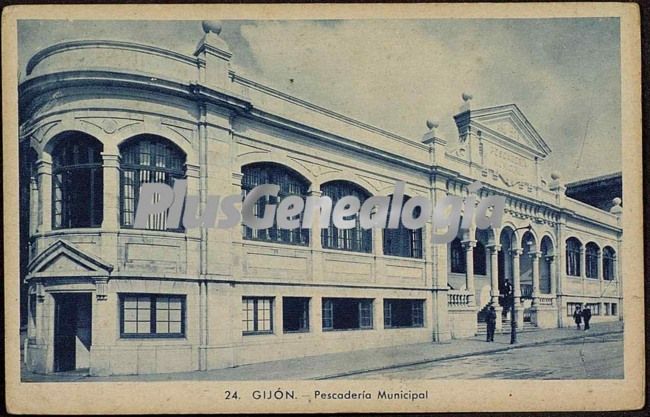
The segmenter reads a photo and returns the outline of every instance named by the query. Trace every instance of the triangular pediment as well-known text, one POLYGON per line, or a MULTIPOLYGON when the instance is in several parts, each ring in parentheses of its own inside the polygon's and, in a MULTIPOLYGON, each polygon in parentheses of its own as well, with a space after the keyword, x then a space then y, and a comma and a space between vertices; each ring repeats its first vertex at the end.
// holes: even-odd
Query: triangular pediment
POLYGON ((28 269, 30 275, 39 274, 53 274, 58 275, 87 273, 90 275, 108 275, 113 270, 113 266, 98 257, 83 250, 64 240, 57 240, 30 262, 28 269))
POLYGON ((492 141, 503 147, 527 156, 531 158, 537 157, 543 159, 551 152, 550 148, 517 106, 513 104, 467 111, 456 116, 455 117, 460 133, 470 130, 474 133, 480 133, 484 140, 492 141))

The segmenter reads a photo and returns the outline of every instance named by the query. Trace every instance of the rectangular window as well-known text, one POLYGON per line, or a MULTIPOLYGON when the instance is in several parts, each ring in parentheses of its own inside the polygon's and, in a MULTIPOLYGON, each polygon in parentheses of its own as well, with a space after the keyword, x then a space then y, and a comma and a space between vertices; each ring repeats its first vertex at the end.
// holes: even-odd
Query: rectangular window
POLYGON ((121 319, 120 323, 121 337, 185 337, 185 296, 179 295, 128 294, 120 294, 120 303, 121 319))
POLYGON ((611 315, 617 315, 617 305, 616 303, 612 303, 611 306, 611 315))
POLYGON ((416 327, 424 327, 424 300, 398 299, 384 299, 384 322, 385 328, 416 327))
POLYGON ((596 315, 600 315, 600 303, 589 303, 585 305, 591 310, 591 314, 594 316, 596 315))
POLYGON ((269 297, 242 297, 243 327, 243 335, 258 334, 269 334, 273 332, 273 298, 269 297))
POLYGON ((324 298, 322 306, 322 324, 323 330, 340 330, 369 329, 373 328, 373 299, 339 298, 324 298))
POLYGON ((610 314, 610 303, 604 303, 604 314, 605 316, 609 316, 610 314))
POLYGON ((303 297, 283 297, 282 301, 283 305, 283 330, 285 333, 294 332, 305 332, 309 331, 309 298, 303 297))
POLYGON ((573 316, 573 314, 576 310, 577 307, 582 306, 582 303, 574 303, 568 302, 567 305, 567 316, 573 316))

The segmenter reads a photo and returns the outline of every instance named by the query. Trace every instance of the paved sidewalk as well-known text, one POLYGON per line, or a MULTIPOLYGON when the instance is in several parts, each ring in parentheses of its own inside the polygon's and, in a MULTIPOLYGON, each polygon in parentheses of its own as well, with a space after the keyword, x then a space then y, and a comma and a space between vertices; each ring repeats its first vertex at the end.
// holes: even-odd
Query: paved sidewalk
POLYGON ((518 345, 509 345, 510 334, 495 335, 495 343, 486 343, 483 337, 453 340, 448 343, 425 343, 383 348, 368 349, 351 352, 337 353, 286 360, 247 365, 225 369, 165 374, 94 377, 78 375, 42 376, 31 374, 23 374, 23 381, 144 381, 211 380, 291 380, 326 379, 352 375, 370 371, 374 371, 491 353, 563 340, 567 340, 604 334, 623 332, 623 322, 592 324, 592 329, 586 332, 572 328, 540 330, 518 334, 518 345))

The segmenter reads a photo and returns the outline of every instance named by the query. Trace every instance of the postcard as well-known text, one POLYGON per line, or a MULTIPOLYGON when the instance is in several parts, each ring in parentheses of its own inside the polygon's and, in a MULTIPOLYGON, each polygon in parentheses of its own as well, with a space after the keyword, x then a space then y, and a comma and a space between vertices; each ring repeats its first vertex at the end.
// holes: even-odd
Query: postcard
POLYGON ((10 6, 3 10, 2 27, 6 397, 9 412, 20 414, 258 413, 629 410, 644 406, 643 242, 641 148, 640 19, 636 4, 592 3, 503 4, 75 5, 10 6))

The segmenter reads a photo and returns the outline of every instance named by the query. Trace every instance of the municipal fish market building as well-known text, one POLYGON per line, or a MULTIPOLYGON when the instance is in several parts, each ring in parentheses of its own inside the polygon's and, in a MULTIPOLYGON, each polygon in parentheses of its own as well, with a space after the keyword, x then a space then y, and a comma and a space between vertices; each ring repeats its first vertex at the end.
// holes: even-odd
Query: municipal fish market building
POLYGON ((483 328, 485 307, 492 301, 503 319, 509 319, 503 296, 507 279, 512 284, 519 329, 573 326, 571 315, 578 304, 589 304, 595 321, 622 320, 620 198, 608 212, 567 197, 561 177, 547 173, 543 162, 551 150, 516 104, 474 109, 467 95, 455 120, 458 137, 438 138, 435 123, 423 123, 422 138, 405 138, 318 106, 239 75, 230 65, 232 54, 215 23, 203 23, 204 34, 192 56, 152 46, 109 40, 65 42, 47 47, 30 58, 20 88, 21 209, 27 330, 24 359, 29 370, 42 374, 83 368, 93 375, 156 373, 201 370, 359 349, 471 337, 483 328), (447 195, 468 197, 468 185, 477 180, 484 184, 475 197, 506 196, 506 210, 500 228, 464 230, 449 244, 432 244, 432 224, 418 230, 349 229, 253 230, 245 227, 169 229, 164 215, 151 215, 144 230, 132 227, 141 182, 173 183, 186 178, 190 195, 200 195, 201 208, 207 205, 209 196, 245 193, 260 184, 279 184, 282 195, 367 197, 390 194, 396 181, 406 182, 406 195, 427 197, 434 205, 447 195))

